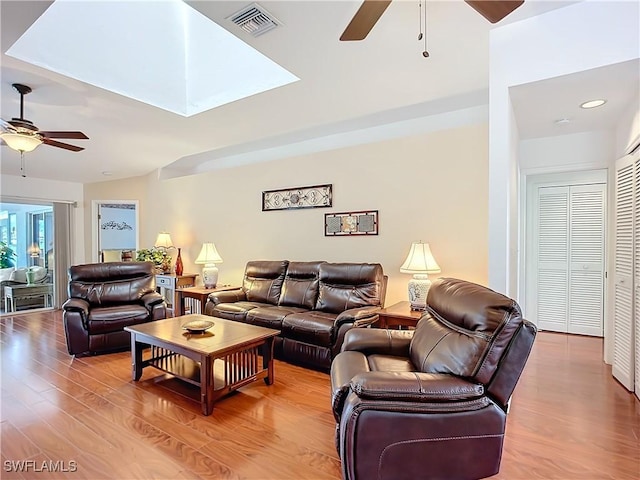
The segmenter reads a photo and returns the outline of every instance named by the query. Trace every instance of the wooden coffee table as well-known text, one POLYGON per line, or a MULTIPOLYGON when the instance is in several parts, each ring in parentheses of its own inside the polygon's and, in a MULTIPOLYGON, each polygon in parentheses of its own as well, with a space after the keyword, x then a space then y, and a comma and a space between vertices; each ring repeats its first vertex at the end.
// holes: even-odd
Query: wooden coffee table
POLYGON ((204 415, 211 415, 215 401, 241 387, 262 378, 268 386, 274 382, 273 347, 274 338, 280 331, 203 315, 185 315, 178 317, 125 327, 131 335, 132 379, 137 382, 141 377, 143 368, 150 366, 171 374, 189 383, 199 386, 201 391, 200 398, 204 415), (190 333, 181 328, 185 323, 198 320, 212 321, 215 325, 204 333, 190 333), (148 346, 152 347, 143 356, 143 350, 148 346))

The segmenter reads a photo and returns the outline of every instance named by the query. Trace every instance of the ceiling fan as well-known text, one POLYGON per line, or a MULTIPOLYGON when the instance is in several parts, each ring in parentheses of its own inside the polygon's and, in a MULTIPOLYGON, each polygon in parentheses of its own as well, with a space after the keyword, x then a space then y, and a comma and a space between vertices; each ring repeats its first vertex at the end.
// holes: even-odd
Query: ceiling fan
POLYGON ((24 118, 24 96, 32 91, 31 87, 21 84, 15 83, 11 85, 20 95, 20 117, 7 121, 0 119, 2 130, 0 134, 0 138, 12 149, 22 153, 32 151, 40 145, 43 144, 76 152, 84 150, 84 148, 54 140, 54 138, 71 139, 89 139, 86 135, 79 131, 41 131, 30 121, 24 118))
MULTIPOLYGON (((339 39, 342 41, 352 41, 363 40, 368 34, 390 4, 392 0, 364 0, 364 1, 339 39)), ((523 0, 464 0, 468 4, 484 17, 492 23, 497 23, 525 2, 523 0)))

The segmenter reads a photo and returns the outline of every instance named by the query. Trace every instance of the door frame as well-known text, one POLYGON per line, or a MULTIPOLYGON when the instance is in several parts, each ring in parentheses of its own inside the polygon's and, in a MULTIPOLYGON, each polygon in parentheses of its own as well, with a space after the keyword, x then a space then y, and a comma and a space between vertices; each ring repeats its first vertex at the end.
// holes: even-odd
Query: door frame
POLYGON ((91 251, 91 260, 94 264, 100 262, 100 232, 99 209, 100 205, 105 204, 135 204, 135 249, 139 250, 139 224, 139 200, 118 199, 120 200, 92 200, 91 209, 92 226, 91 230, 92 234, 91 242, 92 246, 91 251))

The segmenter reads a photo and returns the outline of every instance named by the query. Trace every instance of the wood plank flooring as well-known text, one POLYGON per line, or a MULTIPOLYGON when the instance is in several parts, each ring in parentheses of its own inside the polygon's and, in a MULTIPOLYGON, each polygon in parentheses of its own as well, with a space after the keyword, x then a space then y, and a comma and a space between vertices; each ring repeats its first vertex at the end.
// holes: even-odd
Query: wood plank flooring
MULTIPOLYGON (((67 354, 60 311, 5 316, 0 319, 1 381, 1 477, 23 479, 71 478, 76 479, 340 479, 340 463, 334 447, 334 422, 330 409, 329 375, 276 361, 276 384, 254 383, 216 404, 212 416, 203 417, 193 388, 152 369, 145 369, 141 382, 132 383, 129 352, 75 359, 67 354), (29 472, 8 471, 12 461, 32 461, 29 472), (43 465, 68 472, 40 471, 43 465)), ((508 420, 501 472, 493 479, 640 479, 640 402, 613 379, 609 367, 602 363, 602 339, 547 333, 539 334, 528 364, 516 390, 508 420)))

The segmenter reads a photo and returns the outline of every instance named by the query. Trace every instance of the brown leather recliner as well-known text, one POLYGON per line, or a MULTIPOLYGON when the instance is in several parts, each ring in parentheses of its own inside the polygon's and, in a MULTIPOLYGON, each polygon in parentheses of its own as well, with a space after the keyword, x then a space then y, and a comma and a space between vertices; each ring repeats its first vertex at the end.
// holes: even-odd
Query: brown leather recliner
POLYGON ((69 298, 63 305, 63 318, 68 350, 71 355, 86 355, 130 348, 130 334, 123 330, 125 326, 137 324, 166 318, 166 305, 162 296, 156 292, 154 265, 150 262, 112 262, 71 266, 69 270, 70 281, 68 286, 69 298))
POLYGON ((354 329, 347 332, 341 353, 333 360, 331 371, 333 413, 338 424, 336 440, 345 480, 449 479, 478 479, 496 474, 499 470, 509 401, 531 350, 536 334, 536 326, 522 318, 519 306, 512 300, 485 287, 461 280, 445 278, 434 282, 428 294, 428 308, 414 331, 397 331, 378 329, 354 329))

